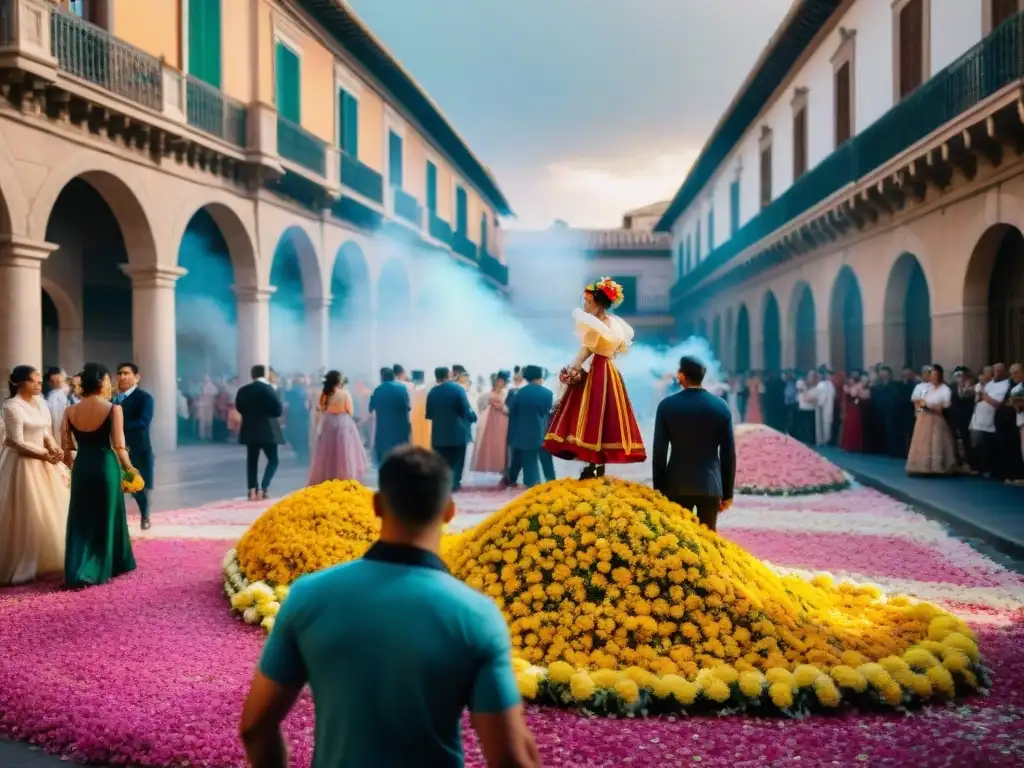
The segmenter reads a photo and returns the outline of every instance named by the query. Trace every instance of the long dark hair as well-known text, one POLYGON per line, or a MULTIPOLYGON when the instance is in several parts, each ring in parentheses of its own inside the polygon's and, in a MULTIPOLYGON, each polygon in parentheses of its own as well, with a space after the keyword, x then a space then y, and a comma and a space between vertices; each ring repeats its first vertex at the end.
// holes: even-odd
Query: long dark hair
POLYGON ((12 398, 16 396, 21 386, 31 381, 32 374, 37 371, 33 366, 25 365, 18 365, 12 369, 9 379, 9 396, 12 398))
POLYGON ((98 394, 102 389, 104 380, 110 375, 109 370, 102 363, 86 363, 82 370, 78 375, 80 379, 80 385, 83 397, 98 394))
POLYGON ((325 404, 331 395, 337 387, 343 384, 345 380, 340 371, 334 370, 330 370, 324 375, 323 379, 321 400, 321 404, 325 404))

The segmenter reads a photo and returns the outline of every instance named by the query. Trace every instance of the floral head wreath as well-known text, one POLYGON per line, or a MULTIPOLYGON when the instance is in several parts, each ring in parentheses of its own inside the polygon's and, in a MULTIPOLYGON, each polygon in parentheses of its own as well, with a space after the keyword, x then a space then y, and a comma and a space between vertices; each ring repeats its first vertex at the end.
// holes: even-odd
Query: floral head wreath
POLYGON ((594 294, 601 293, 611 302, 611 308, 616 308, 624 301, 624 294, 622 286, 609 277, 603 277, 599 280, 587 285, 584 289, 586 293, 594 294))

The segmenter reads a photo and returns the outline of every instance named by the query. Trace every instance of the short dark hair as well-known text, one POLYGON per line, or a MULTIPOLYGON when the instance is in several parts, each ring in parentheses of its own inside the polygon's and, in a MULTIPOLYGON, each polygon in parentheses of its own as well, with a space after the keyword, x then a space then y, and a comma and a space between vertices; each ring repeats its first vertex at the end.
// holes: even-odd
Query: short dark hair
POLYGON ((129 361, 130 362, 123 362, 119 363, 116 370, 119 371, 124 368, 128 368, 132 371, 133 375, 139 375, 139 370, 138 366, 134 363, 129 361))
POLYGON ((467 373, 467 369, 463 366, 458 364, 453 364, 451 368, 452 373, 458 376, 467 373))
POLYGON ((697 386, 701 385, 706 374, 706 368, 703 362, 695 356, 686 355, 680 358, 679 367, 679 372, 686 378, 687 382, 697 386))
POLYGON ((526 365, 522 372, 525 379, 531 382, 544 379, 544 374, 543 369, 539 366, 533 365, 526 365))
POLYGON ((412 370, 411 373, 411 378, 414 383, 423 383, 425 379, 424 371, 420 370, 412 370))
POLYGON ((397 376, 405 373, 405 368, 401 365, 396 363, 392 367, 393 373, 397 376))
POLYGON ((412 528, 424 528, 437 521, 443 513, 451 495, 452 475, 449 466, 439 454, 425 448, 411 445, 405 445, 394 449, 385 456, 378 473, 379 492, 387 511, 404 524, 412 528))
POLYGON ((447 380, 449 378, 450 372, 448 368, 443 366, 441 366, 434 369, 435 381, 440 382, 447 380))
POLYGON ((380 377, 383 382, 387 382, 395 380, 395 373, 393 369, 389 367, 382 367, 380 370, 380 377))
POLYGON ((257 364, 252 366, 250 370, 250 375, 253 380, 266 377, 266 366, 261 364, 257 364))
POLYGON ((82 371, 78 374, 80 378, 80 385, 83 395, 92 395, 100 392, 105 378, 109 377, 109 371, 105 366, 100 363, 86 363, 82 371))
POLYGON ((52 377, 57 375, 61 375, 64 371, 60 368, 51 366, 46 368, 44 378, 48 380, 52 377))

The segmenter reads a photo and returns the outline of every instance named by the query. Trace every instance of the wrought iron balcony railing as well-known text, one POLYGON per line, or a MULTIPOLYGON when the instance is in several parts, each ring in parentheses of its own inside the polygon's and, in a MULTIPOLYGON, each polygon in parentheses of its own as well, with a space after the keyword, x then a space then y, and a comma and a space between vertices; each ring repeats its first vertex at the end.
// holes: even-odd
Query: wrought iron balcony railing
POLYGON ((686 287, 693 285, 724 265, 731 259, 848 185, 853 184, 1003 88, 1024 77, 1024 13, 1018 13, 866 128, 839 147, 743 226, 673 287, 672 296, 676 300, 687 293, 686 287))
POLYGON ((452 239, 452 250, 456 253, 474 261, 478 261, 478 250, 477 245, 470 240, 464 233, 455 232, 452 239))
POLYGON ((500 284, 507 286, 508 282, 508 269, 507 265, 503 264, 495 257, 489 253, 483 252, 480 259, 480 271, 486 276, 491 278, 500 284))
POLYGON ((422 226, 422 208, 414 196, 398 187, 393 187, 393 203, 395 215, 402 219, 415 225, 418 227, 422 226))
POLYGON ((159 60, 116 38, 101 28, 55 6, 51 13, 51 39, 52 51, 61 70, 147 108, 158 111, 163 108, 163 67, 159 60))
POLYGON ((453 237, 453 233, 450 224, 437 216, 434 211, 429 211, 429 219, 428 228, 430 236, 446 244, 451 245, 453 237))
POLYGON ((322 141, 302 128, 279 115, 278 118, 277 135, 278 153, 280 157, 320 176, 326 176, 326 146, 322 141))
POLYGON ((189 75, 186 84, 186 104, 187 120, 189 125, 240 148, 245 148, 247 139, 247 110, 244 104, 228 97, 219 90, 189 75))
POLYGON ((341 172, 341 184, 376 203, 383 204, 383 179, 380 173, 363 164, 353 157, 342 153, 340 162, 341 172))

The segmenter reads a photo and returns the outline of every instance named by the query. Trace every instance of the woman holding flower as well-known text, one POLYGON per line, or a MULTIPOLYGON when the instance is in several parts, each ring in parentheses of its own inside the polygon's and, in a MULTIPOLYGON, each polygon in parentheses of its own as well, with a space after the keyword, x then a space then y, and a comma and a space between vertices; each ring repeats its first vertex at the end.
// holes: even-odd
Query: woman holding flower
POLYGON ((109 371, 101 364, 87 363, 81 374, 82 401, 66 409, 61 430, 65 464, 71 468, 71 489, 66 541, 65 584, 69 589, 102 584, 117 576, 134 570, 136 566, 132 550, 127 520, 122 482, 126 476, 137 485, 141 477, 131 464, 125 441, 122 408, 110 402, 111 384, 109 371))

